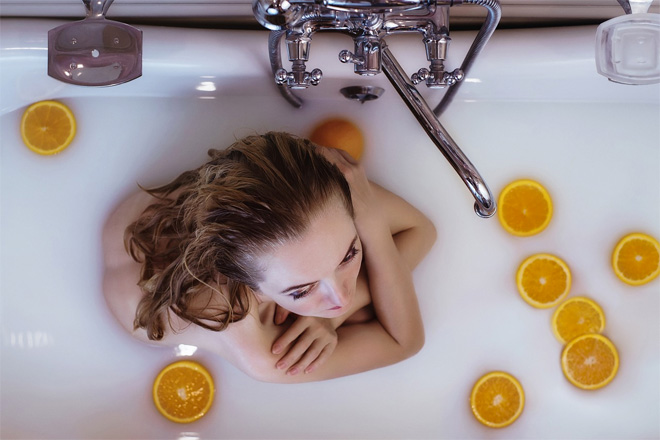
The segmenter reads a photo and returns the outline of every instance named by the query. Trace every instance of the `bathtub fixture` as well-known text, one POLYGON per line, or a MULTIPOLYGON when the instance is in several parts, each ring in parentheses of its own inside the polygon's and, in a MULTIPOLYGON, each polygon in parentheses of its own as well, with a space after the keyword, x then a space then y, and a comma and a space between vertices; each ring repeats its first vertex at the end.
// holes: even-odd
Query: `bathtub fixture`
POLYGON ((653 0, 618 0, 626 14, 609 20, 603 23, 598 27, 596 35, 596 65, 598 73, 617 83, 634 85, 651 84, 660 82, 660 14, 647 12, 653 0))
POLYGON ((384 93, 384 89, 380 87, 374 86, 348 86, 340 89, 340 93, 345 97, 352 100, 355 100, 363 104, 364 102, 373 100, 377 99, 384 93))
POLYGON ((291 91, 318 85, 324 76, 320 69, 307 70, 312 37, 315 32, 326 30, 341 31, 354 39, 354 51, 342 50, 339 54, 339 62, 353 64, 354 72, 363 76, 374 76, 382 70, 437 147, 457 172, 475 198, 474 210, 480 217, 489 218, 496 212, 496 203, 490 190, 479 173, 441 124, 437 118, 446 108, 477 56, 492 34, 500 19, 499 0, 322 0, 315 1, 298 0, 253 0, 253 12, 258 22, 271 31, 269 38, 269 53, 272 71, 280 92, 288 102, 297 107, 302 106, 302 100, 291 91), (449 71, 444 66, 449 42, 449 12, 451 5, 474 4, 484 6, 489 14, 460 67, 449 71), (420 32, 430 66, 420 69, 410 77, 404 72, 383 38, 392 34, 420 32), (423 82, 429 88, 448 88, 441 102, 432 110, 415 86, 423 82), (279 43, 284 39, 292 66, 290 72, 283 68, 279 43))
MULTIPOLYGON (((0 438, 20 440, 95 439, 185 439, 290 438, 294 432, 304 438, 373 439, 534 438, 542 425, 546 438, 602 440, 604 431, 612 438, 660 438, 660 335, 659 280, 634 288, 614 280, 610 266, 594 255, 607 253, 608 241, 632 227, 660 239, 660 192, 658 186, 660 155, 660 84, 627 87, 604 79, 594 68, 594 40, 597 26, 498 29, 469 74, 481 83, 465 83, 441 121, 478 166, 497 197, 498 185, 522 174, 543 180, 561 207, 550 227, 534 238, 518 240, 500 229, 496 219, 481 221, 468 207, 468 193, 424 133, 384 76, 363 79, 335 60, 338 52, 353 42, 343 34, 326 32, 314 36, 311 62, 325 71, 321 85, 304 92, 306 114, 285 103, 270 80, 265 31, 144 26, 143 77, 118 87, 77 87, 46 76, 47 32, 66 21, 8 18, 0 17, 0 208, 0 438), (204 162, 210 147, 220 148, 256 131, 289 129, 303 136, 318 121, 337 112, 369 128, 379 144, 361 158, 370 178, 407 199, 436 222, 442 241, 414 271, 415 283, 428 336, 422 353, 408 361, 347 378, 301 385, 269 385, 250 379, 219 357, 200 347, 191 357, 209 367, 219 389, 211 413, 195 424, 183 425, 168 422, 155 410, 149 394, 155 375, 176 356, 189 359, 191 347, 148 347, 129 336, 109 311, 100 290, 104 282, 100 233, 114 205, 143 186, 157 186, 204 162), (618 309, 607 330, 630 363, 598 397, 598 412, 585 413, 585 395, 563 380, 556 362, 529 362, 530 347, 542 357, 558 350, 546 325, 528 325, 539 317, 504 298, 511 287, 507 268, 517 267, 526 252, 554 250, 579 265, 579 285, 598 289, 598 303, 618 309), (486 363, 497 369, 515 365, 545 411, 528 411, 506 431, 487 434, 466 405, 457 406, 486 363), (80 124, 74 143, 58 156, 40 156, 23 147, 19 127, 21 115, 30 104, 45 99, 60 100, 73 110, 80 124), (340 87, 375 84, 387 90, 378 100, 360 104, 342 97, 340 87), (294 419, 289 407, 279 404, 283 397, 297 402, 294 424, 268 422, 294 419), (215 85, 216 91, 197 91, 202 82, 215 85), (432 193, 434 188, 446 192, 441 203, 432 193), (323 396, 323 402, 311 402, 311 394, 323 396), (85 215, 76 215, 84 199, 85 215), (461 359, 461 371, 449 359, 461 359), (267 422, 254 424, 254 413, 267 422), (347 400, 359 385, 361 393, 347 400)), ((412 35, 387 38, 392 51, 411 74, 425 55, 419 37, 412 35)), ((476 33, 452 29, 448 63, 467 50, 476 33)), ((438 90, 423 96, 434 105, 438 90)), ((124 2, 125 6, 167 2, 124 2)))
POLYGON ((66 83, 85 86, 107 86, 125 83, 141 76, 142 72, 142 31, 126 24, 106 19, 105 16, 113 0, 83 0, 86 11, 86 19, 57 27, 48 31, 48 75, 66 83))

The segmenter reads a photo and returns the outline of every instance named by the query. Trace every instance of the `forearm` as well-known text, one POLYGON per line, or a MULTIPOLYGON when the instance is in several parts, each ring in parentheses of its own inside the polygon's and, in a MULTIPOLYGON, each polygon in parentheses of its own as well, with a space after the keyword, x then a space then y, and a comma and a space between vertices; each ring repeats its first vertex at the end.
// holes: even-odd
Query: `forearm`
MULTIPOLYGON (((389 227, 390 233, 393 237, 394 243, 402 261, 412 270, 419 264, 428 253, 436 240, 437 235, 435 227, 431 221, 420 211, 401 198, 377 185, 372 184, 375 194, 379 198, 382 212, 382 217, 389 227)), ((372 302, 368 287, 365 289, 357 289, 356 295, 347 313, 332 320, 334 328, 339 328, 347 319, 372 302)))
POLYGON ((429 252, 437 237, 436 229, 432 222, 420 211, 405 200, 378 185, 371 183, 375 195, 378 199, 385 220, 389 226, 391 234, 401 257, 412 271, 429 252))
POLYGON ((424 217, 420 222, 411 227, 396 234, 393 238, 396 246, 402 259, 410 270, 414 269, 424 258, 428 253, 432 247, 436 239, 436 230, 433 224, 429 220, 424 217))
POLYGON ((396 341, 398 345, 406 350, 416 351, 423 345, 424 334, 419 307, 414 287, 410 268, 401 255, 387 225, 382 216, 374 215, 366 223, 359 226, 358 231, 363 244, 364 260, 369 280, 369 288, 376 317, 386 332, 396 341))

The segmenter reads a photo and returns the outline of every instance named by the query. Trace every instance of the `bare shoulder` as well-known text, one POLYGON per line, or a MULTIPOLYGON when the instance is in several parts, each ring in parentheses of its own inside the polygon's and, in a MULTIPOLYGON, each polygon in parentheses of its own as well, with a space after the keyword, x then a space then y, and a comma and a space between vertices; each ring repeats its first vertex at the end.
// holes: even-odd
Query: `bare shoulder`
POLYGON ((133 332, 133 322, 138 304, 142 295, 141 290, 137 284, 140 272, 140 264, 134 261, 127 252, 124 245, 124 232, 127 226, 135 220, 155 198, 146 193, 141 191, 131 195, 117 205, 108 217, 103 227, 102 236, 103 261, 104 265, 103 291, 106 302, 110 310, 120 324, 130 333, 139 339, 147 340, 146 332, 133 332))
POLYGON ((130 335, 139 340, 156 345, 174 346, 180 344, 218 346, 217 336, 214 337, 215 332, 208 331, 184 321, 172 313, 164 319, 166 324, 165 335, 162 340, 158 341, 149 340, 146 330, 141 328, 135 329, 134 324, 137 308, 143 296, 143 291, 138 285, 141 269, 141 264, 135 261, 129 254, 124 243, 124 235, 126 228, 138 218, 148 206, 154 203, 157 199, 145 192, 141 191, 131 195, 119 203, 109 215, 104 225, 102 235, 103 260, 104 264, 103 285, 103 292, 107 306, 118 322, 130 335))
POLYGON ((147 206, 155 200, 152 196, 142 191, 139 191, 129 196, 117 205, 108 217, 103 227, 102 238, 104 261, 106 267, 125 264, 127 260, 133 261, 127 253, 124 246, 124 232, 127 226, 137 219, 147 206))
POLYGON ((380 206, 391 221, 395 223, 395 228, 404 228, 408 224, 412 225, 421 221, 426 218, 421 212, 406 200, 393 192, 375 183, 370 182, 372 190, 380 206))
POLYGON ((157 200, 146 192, 139 192, 129 196, 117 205, 105 222, 102 234, 102 241, 104 262, 103 291, 107 306, 118 322, 130 335, 139 340, 156 345, 175 346, 179 344, 195 345, 221 355, 234 363, 240 364, 240 347, 260 329, 259 316, 253 312, 244 320, 231 324, 227 330, 219 332, 211 331, 184 321, 172 313, 165 320, 166 324, 165 335, 161 341, 150 341, 144 328, 134 329, 134 322, 138 305, 143 295, 141 288, 137 284, 140 278, 141 264, 135 261, 128 253, 124 244, 124 232, 127 226, 134 222, 147 207, 157 200))
POLYGON ((165 320, 166 324, 165 335, 161 341, 150 341, 144 329, 134 329, 134 321, 137 308, 143 294, 137 283, 140 277, 141 265, 131 258, 124 246, 124 230, 156 199, 145 193, 138 193, 132 195, 117 205, 108 218, 104 226, 102 235, 104 263, 103 290, 105 299, 109 309, 121 326, 133 337, 147 343, 168 346, 175 346, 180 344, 193 345, 221 356, 251 377, 261 380, 272 380, 271 376, 276 374, 284 376, 283 372, 275 369, 275 364, 279 358, 271 353, 271 346, 287 327, 274 325, 275 304, 271 302, 260 302, 255 300, 246 316, 239 321, 230 324, 227 329, 218 332, 209 330, 184 321, 172 313, 165 320))

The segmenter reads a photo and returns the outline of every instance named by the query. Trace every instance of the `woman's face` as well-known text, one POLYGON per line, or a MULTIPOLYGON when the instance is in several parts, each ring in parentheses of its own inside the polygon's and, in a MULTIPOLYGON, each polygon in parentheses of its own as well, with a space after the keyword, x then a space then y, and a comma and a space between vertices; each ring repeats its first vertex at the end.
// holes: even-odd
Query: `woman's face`
POLYGON ((330 318, 339 316, 346 312, 354 297, 357 279, 362 260, 361 245, 353 220, 346 210, 342 202, 335 198, 311 220, 309 226, 300 239, 289 241, 275 247, 273 251, 258 260, 263 270, 263 280, 259 286, 259 292, 273 300, 282 307, 298 315, 330 318))

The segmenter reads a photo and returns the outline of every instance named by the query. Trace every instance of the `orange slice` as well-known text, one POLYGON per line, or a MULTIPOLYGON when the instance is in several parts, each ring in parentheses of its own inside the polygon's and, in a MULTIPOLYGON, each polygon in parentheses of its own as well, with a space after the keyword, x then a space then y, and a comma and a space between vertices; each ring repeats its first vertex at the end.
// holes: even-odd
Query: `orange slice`
POLYGON ((641 285, 649 282, 657 277, 660 272, 660 245, 656 239, 646 234, 640 233, 632 233, 622 238, 615 247, 612 257, 612 266, 615 273, 619 279, 630 285, 641 285))
POLYGON ((340 149, 348 152, 355 160, 359 160, 363 154, 364 146, 364 138, 360 129, 351 121, 341 118, 331 118, 320 123, 313 129, 309 139, 316 144, 322 146, 340 149))
POLYGON ((552 328, 555 335, 560 342, 564 344, 569 341, 577 337, 585 334, 600 333, 604 330, 605 324, 605 316, 600 306, 594 301, 588 298, 582 297, 573 297, 560 304, 552 315, 552 328))
POLYGON ((518 380, 509 374, 504 372, 495 371, 487 374, 480 378, 473 387, 471 394, 470 401, 472 411, 477 420, 489 427, 494 428, 502 428, 508 426, 516 420, 522 412, 524 407, 525 397, 523 389, 518 380))
POLYGON ((571 273, 566 263, 556 256, 548 254, 535 254, 524 260, 519 267, 516 274, 516 282, 518 290, 523 299, 529 304, 538 308, 548 308, 552 307, 561 301, 569 292, 571 285, 571 273))
POLYGON ((562 353, 561 359, 562 369, 567 379, 575 386, 587 390, 599 389, 611 382, 616 375, 619 364, 619 357, 616 349, 610 340, 599 334, 587 334, 575 338, 566 345, 562 353))
POLYGON ((65 149, 74 139, 76 132, 76 123, 75 118, 71 110, 65 105, 56 101, 42 101, 30 105, 25 111, 22 117, 20 129, 23 141, 28 148, 39 154, 46 155, 50 155, 58 153, 65 149))
POLYGON ((153 387, 153 400, 159 412, 171 421, 179 423, 190 423, 204 416, 212 405, 214 393, 214 383, 208 371, 199 363, 192 361, 177 361, 164 368, 155 379, 153 387))
POLYGON ((553 206, 549 193, 540 183, 527 179, 512 181, 501 192, 498 199, 498 218, 505 230, 516 236, 530 236, 539 233, 545 229, 552 218, 553 206))

